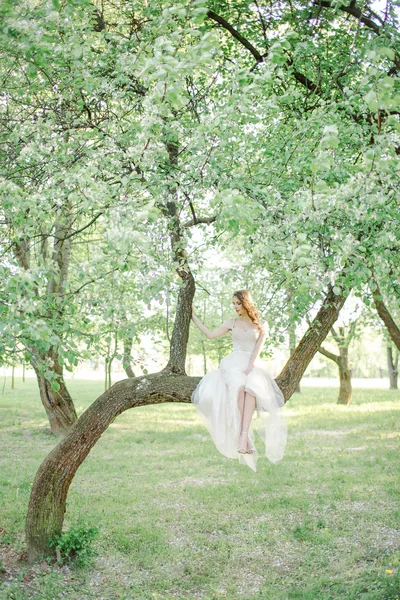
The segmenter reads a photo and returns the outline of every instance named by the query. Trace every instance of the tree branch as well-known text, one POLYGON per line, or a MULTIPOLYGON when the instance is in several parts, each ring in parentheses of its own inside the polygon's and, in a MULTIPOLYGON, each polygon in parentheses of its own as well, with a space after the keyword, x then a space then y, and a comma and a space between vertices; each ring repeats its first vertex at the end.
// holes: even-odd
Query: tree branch
POLYGON ((230 32, 233 37, 239 41, 242 45, 248 49, 255 58, 258 63, 263 61, 263 57, 253 45, 245 38, 227 21, 222 17, 210 9, 207 13, 208 17, 219 24, 225 29, 230 32))
POLYGON ((194 219, 193 219, 182 224, 182 227, 190 227, 199 224, 199 223, 210 224, 216 221, 216 217, 196 217, 195 215, 194 219))
MULTIPOLYGON (((105 212, 101 211, 88 223, 79 229, 72 232, 62 238, 58 238, 59 240, 60 241, 64 241, 80 233, 91 226, 100 216, 104 214, 104 213, 105 212)), ((108 206, 105 207, 108 208, 108 206)))
POLYGON ((320 348, 318 350, 319 352, 334 362, 339 365, 340 359, 340 357, 323 348, 321 345, 320 348))
MULTIPOLYGON (((361 9, 355 6, 355 2, 351 1, 349 5, 343 5, 339 6, 340 10, 355 17, 361 22, 378 35, 381 33, 380 26, 376 24, 373 20, 368 17, 364 15, 361 9)), ((332 2, 329 0, 317 0, 314 4, 319 7, 332 8, 332 2)), ((378 15, 374 14, 375 17, 379 19, 378 15)), ((381 23, 383 25, 382 20, 381 23)))

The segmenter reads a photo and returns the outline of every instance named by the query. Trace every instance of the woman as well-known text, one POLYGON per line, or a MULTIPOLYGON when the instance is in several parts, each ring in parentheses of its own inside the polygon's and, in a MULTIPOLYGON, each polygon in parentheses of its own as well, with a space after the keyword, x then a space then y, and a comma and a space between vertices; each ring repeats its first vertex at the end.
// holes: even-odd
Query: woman
POLYGON ((246 464, 256 472, 258 453, 254 445, 252 421, 256 409, 257 419, 254 428, 265 444, 265 453, 268 459, 274 463, 282 459, 285 451, 287 435, 287 426, 280 409, 284 406, 284 395, 265 367, 263 361, 259 357, 266 335, 258 310, 254 306, 250 293, 246 290, 234 291, 232 303, 238 316, 227 320, 217 329, 211 331, 198 319, 192 307, 192 318, 197 327, 210 339, 217 338, 231 331, 233 342, 233 351, 221 360, 219 369, 207 373, 201 380, 191 396, 191 400, 210 433, 217 448, 227 458, 238 458, 241 464, 246 464))

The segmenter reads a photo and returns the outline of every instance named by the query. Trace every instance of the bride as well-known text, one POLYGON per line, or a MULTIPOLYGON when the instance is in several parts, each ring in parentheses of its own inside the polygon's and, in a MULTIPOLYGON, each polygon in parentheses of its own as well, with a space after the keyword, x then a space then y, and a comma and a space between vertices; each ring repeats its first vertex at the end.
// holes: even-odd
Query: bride
POLYGON ((192 319, 201 332, 210 340, 231 332, 234 349, 220 361, 219 369, 207 373, 201 380, 192 394, 191 400, 219 451, 228 458, 238 458, 240 464, 245 464, 256 472, 258 453, 255 444, 253 428, 265 444, 265 455, 274 464, 283 458, 287 437, 287 426, 281 410, 285 402, 282 392, 267 370, 264 363, 259 356, 265 340, 266 334, 259 312, 254 305, 249 290, 240 290, 233 293, 232 303, 238 317, 226 320, 220 327, 211 331, 200 321, 192 306, 192 319))

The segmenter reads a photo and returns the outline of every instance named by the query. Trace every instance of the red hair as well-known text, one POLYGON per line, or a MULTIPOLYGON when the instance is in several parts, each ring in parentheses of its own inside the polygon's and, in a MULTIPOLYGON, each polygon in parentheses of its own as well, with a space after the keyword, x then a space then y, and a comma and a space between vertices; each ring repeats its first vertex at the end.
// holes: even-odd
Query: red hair
POLYGON ((258 328, 261 332, 265 332, 264 326, 261 321, 261 316, 258 310, 255 306, 252 299, 250 292, 247 290, 238 290, 233 293, 233 297, 236 297, 247 312, 249 316, 252 321, 258 328))

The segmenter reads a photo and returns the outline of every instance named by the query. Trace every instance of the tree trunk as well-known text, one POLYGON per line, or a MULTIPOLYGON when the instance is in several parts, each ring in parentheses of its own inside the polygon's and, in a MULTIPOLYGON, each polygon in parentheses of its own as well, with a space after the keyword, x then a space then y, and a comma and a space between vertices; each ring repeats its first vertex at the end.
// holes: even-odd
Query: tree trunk
POLYGON ((67 434, 73 424, 78 418, 74 405, 63 378, 63 369, 59 362, 57 352, 51 349, 42 359, 47 359, 51 365, 51 369, 58 375, 57 380, 61 388, 57 392, 51 387, 51 383, 40 373, 37 365, 36 360, 32 361, 32 365, 36 373, 41 399, 49 420, 51 430, 54 435, 61 436, 67 434))
POLYGON ((400 353, 396 352, 396 360, 394 361, 393 359, 392 346, 388 344, 387 349, 387 356, 388 370, 390 386, 390 389, 398 389, 398 362, 399 354, 400 353))
POLYGON ((28 559, 31 563, 39 557, 54 555, 54 548, 49 547, 49 541, 56 535, 61 533, 66 505, 67 493, 76 471, 103 433, 119 414, 130 408, 163 402, 190 402, 191 394, 201 379, 161 372, 132 379, 127 379, 117 383, 96 400, 81 416, 71 429, 69 433, 53 450, 44 461, 37 472, 32 489, 28 510, 26 528, 26 539, 28 547, 28 559))
POLYGON ((336 355, 321 346, 319 352, 337 364, 339 369, 339 380, 340 384, 339 389, 338 404, 349 405, 351 401, 352 394, 351 375, 351 369, 349 368, 348 355, 348 346, 355 332, 355 322, 351 322, 348 338, 345 337, 345 327, 339 327, 339 333, 336 332, 333 326, 331 327, 331 331, 339 349, 339 355, 336 355))
POLYGON ((374 281, 376 288, 372 293, 375 305, 379 316, 383 321, 392 340, 396 346, 400 352, 400 329, 395 322, 389 312, 384 302, 378 285, 375 279, 374 281))
POLYGON ((337 403, 344 405, 349 405, 351 401, 352 395, 351 372, 348 362, 348 347, 339 347, 340 354, 339 367, 339 374, 340 382, 339 395, 337 403))
MULTIPOLYGON (((58 436, 66 434, 77 419, 77 414, 63 378, 63 371, 57 352, 53 347, 43 354, 37 347, 28 345, 27 349, 30 353, 30 362, 36 373, 41 399, 49 420, 52 433, 58 436), (60 386, 58 391, 53 390, 50 383, 41 373, 41 366, 47 362, 47 369, 53 371, 60 386)), ((51 234, 54 240, 51 258, 52 264, 46 287, 46 299, 53 298, 61 301, 56 308, 47 308, 46 317, 51 321, 64 321, 63 306, 68 277, 72 243, 71 227, 74 220, 66 205, 58 209, 54 223, 54 233, 51 234)), ((31 244, 29 239, 21 239, 15 244, 14 251, 20 268, 30 272, 31 266, 31 244)), ((41 247, 42 258, 46 261, 47 255, 48 237, 41 247)), ((38 287, 34 287, 35 297, 39 297, 38 287)))
MULTIPOLYGON (((289 327, 289 350, 290 356, 293 354, 296 348, 296 327, 295 323, 291 323, 289 327)), ((300 381, 295 391, 296 393, 300 393, 301 392, 300 385, 300 381)))
POLYGON ((108 358, 106 355, 104 362, 104 390, 107 391, 109 387, 108 384, 108 377, 107 358, 108 358))
POLYGON ((111 387, 112 383, 112 374, 111 376, 112 371, 112 367, 113 357, 110 357, 109 360, 107 367, 108 377, 108 385, 107 389, 109 389, 111 387))
MULTIPOLYGON (((333 285, 329 284, 326 297, 319 311, 302 338, 280 374, 275 380, 284 394, 286 401, 294 393, 307 367, 328 334, 332 326, 337 320, 339 313, 345 302, 347 297, 341 294, 335 294, 333 290, 333 285)), ((340 285, 340 278, 335 285, 340 285)))
POLYGON ((131 354, 133 342, 133 336, 128 335, 123 338, 123 367, 126 373, 129 378, 134 378, 135 376, 134 372, 132 368, 131 361, 132 361, 131 354))
MULTIPOLYGON (((169 198, 165 205, 158 206, 168 220, 168 229, 173 260, 176 267, 176 271, 182 282, 178 295, 175 320, 170 343, 170 354, 168 363, 164 370, 166 372, 185 374, 185 368, 187 347, 191 317, 192 303, 195 291, 195 281, 190 269, 186 248, 186 241, 184 236, 177 206, 179 201, 176 180, 172 177, 169 186, 169 198)), ((169 132, 166 147, 169 157, 168 162, 171 176, 173 175, 178 164, 179 144, 176 131, 173 127, 169 132)))
POLYGON ((203 340, 202 338, 201 343, 203 359, 203 368, 204 376, 207 372, 207 359, 205 345, 203 340))

